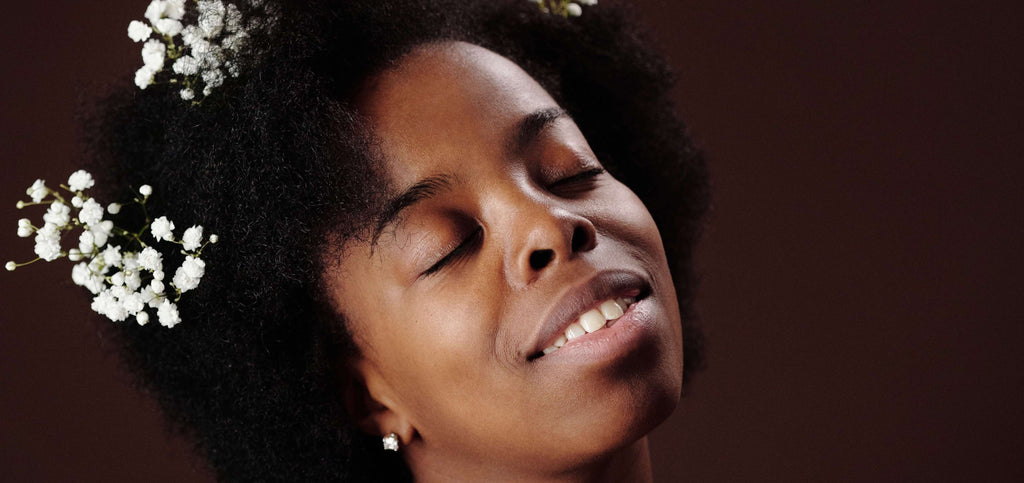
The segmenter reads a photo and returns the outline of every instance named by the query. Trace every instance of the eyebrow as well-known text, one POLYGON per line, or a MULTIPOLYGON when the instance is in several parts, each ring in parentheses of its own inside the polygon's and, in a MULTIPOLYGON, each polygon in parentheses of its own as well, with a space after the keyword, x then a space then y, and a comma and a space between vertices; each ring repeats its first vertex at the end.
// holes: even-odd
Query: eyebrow
POLYGON ((509 148, 514 153, 520 153, 526 149, 548 126, 558 119, 571 117, 566 111, 557 107, 552 107, 532 112, 519 121, 510 140, 509 148))
MULTIPOLYGON (((431 198, 450 190, 458 179, 457 174, 443 173, 422 179, 388 202, 378 219, 371 238, 371 246, 375 245, 385 228, 396 221, 402 211, 420 202, 431 198)), ((559 119, 570 115, 564 110, 557 107, 551 107, 532 112, 521 119, 514 128, 509 140, 509 148, 515 153, 519 153, 526 149, 550 124, 559 119)))
POLYGON ((455 174, 444 173, 424 178, 387 203, 379 218, 371 240, 371 245, 375 245, 380 235, 387 226, 395 222, 402 211, 419 202, 436 196, 451 189, 458 178, 455 174))

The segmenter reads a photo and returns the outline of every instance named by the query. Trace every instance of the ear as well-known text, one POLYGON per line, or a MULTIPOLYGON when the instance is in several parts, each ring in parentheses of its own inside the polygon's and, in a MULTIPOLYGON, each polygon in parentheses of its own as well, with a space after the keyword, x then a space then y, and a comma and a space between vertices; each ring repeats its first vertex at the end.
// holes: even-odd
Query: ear
POLYGON ((346 364, 343 387, 345 408, 349 416, 358 428, 365 433, 382 437, 392 432, 396 433, 403 445, 408 445, 413 439, 416 432, 405 412, 398 404, 391 387, 372 363, 360 357, 346 364))

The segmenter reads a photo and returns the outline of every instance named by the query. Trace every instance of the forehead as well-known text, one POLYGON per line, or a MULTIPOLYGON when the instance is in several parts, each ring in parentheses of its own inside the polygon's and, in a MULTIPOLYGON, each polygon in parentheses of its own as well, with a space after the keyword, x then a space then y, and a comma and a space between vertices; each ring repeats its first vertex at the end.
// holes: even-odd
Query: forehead
POLYGON ((401 60, 399 64, 372 79, 360 99, 360 110, 369 121, 385 155, 389 169, 397 186, 408 186, 423 177, 442 171, 458 170, 462 164, 476 157, 501 158, 500 152, 507 149, 506 139, 513 126, 527 114, 558 105, 541 86, 515 63, 491 51, 472 44, 452 41, 425 45, 417 48, 401 60))

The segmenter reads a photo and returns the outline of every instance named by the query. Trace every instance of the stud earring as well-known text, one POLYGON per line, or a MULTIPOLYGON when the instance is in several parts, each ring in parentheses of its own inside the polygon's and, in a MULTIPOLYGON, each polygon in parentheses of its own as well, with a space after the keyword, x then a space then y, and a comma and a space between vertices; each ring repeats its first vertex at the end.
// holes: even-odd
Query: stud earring
POLYGON ((391 432, 382 438, 384 450, 389 451, 393 451, 397 452, 399 448, 399 439, 397 433, 391 432))

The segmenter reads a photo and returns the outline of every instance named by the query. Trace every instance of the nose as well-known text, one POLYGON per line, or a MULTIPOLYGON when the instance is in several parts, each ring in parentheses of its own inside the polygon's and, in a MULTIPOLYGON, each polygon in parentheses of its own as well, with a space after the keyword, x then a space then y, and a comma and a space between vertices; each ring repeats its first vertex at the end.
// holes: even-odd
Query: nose
POLYGON ((557 206, 550 206, 542 202, 530 202, 528 207, 520 207, 513 220, 510 238, 512 242, 510 262, 514 265, 509 268, 515 282, 526 285, 538 279, 547 271, 582 254, 595 248, 597 241, 595 228, 590 219, 557 206))

